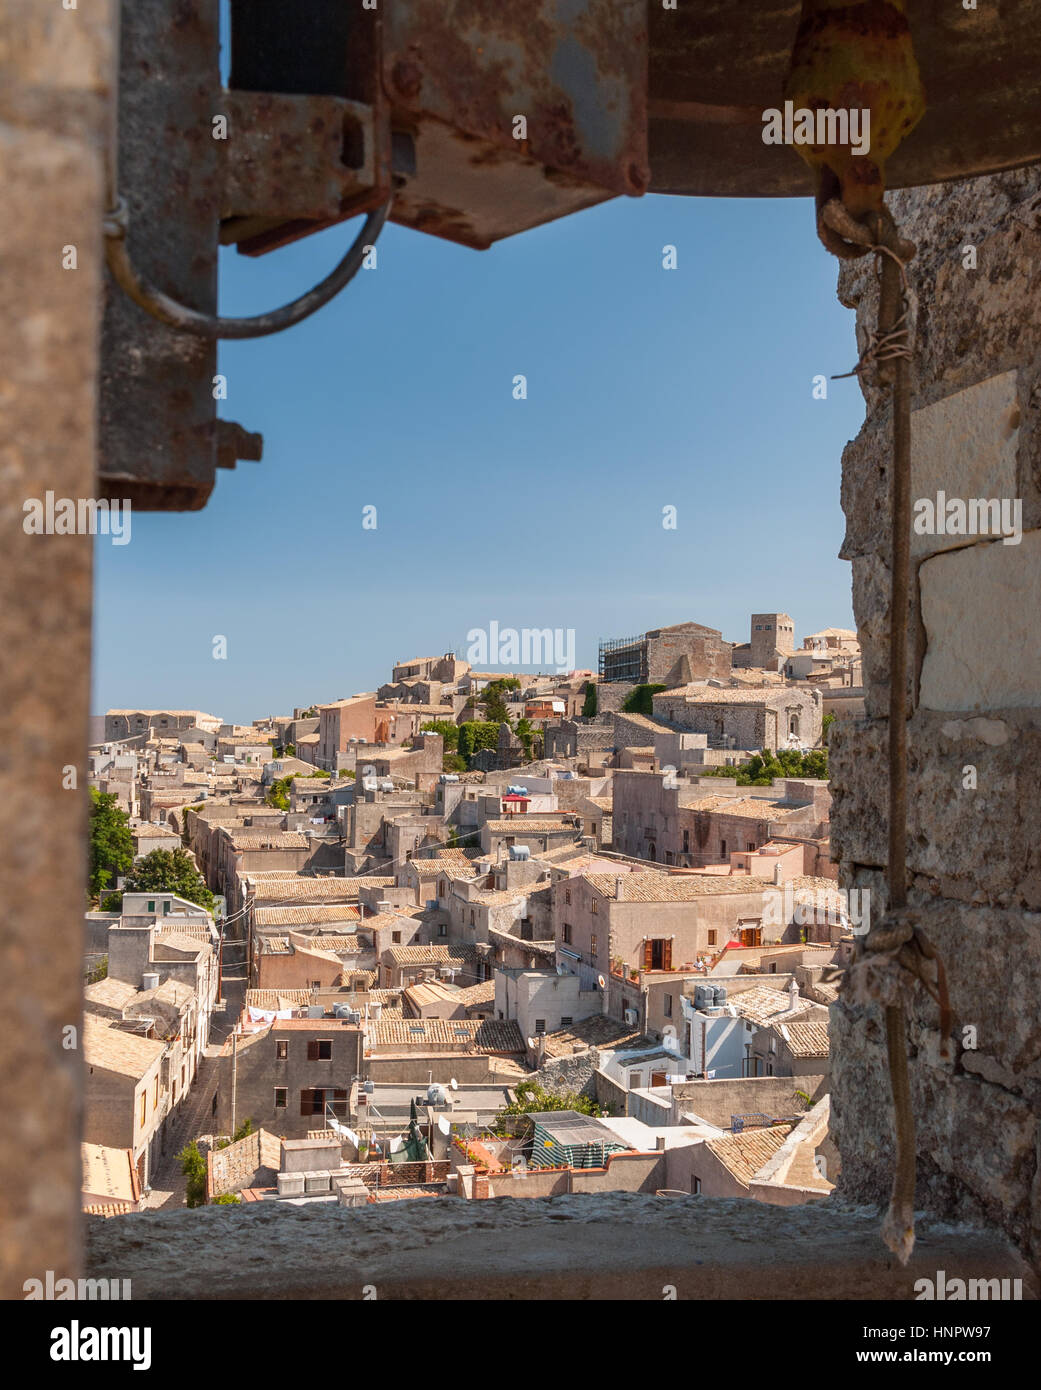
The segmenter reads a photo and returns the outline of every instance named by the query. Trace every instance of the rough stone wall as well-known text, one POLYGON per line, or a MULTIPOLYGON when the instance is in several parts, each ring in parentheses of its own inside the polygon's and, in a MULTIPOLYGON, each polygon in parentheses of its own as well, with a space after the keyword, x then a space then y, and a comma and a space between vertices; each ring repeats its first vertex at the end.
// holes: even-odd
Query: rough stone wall
POLYGON ((210 1198, 223 1193, 236 1192, 251 1184, 261 1164, 261 1131, 256 1131, 222 1149, 209 1151, 207 1155, 208 1175, 208 1194, 210 1198))
POLYGON ((577 1093, 595 1098, 597 1094, 596 1074, 600 1064, 600 1051, 594 1047, 583 1052, 569 1056, 550 1059, 537 1071, 532 1079, 550 1093, 577 1093))
POLYGON ((61 1046, 64 1026, 80 1028, 82 1003, 81 927, 86 866, 86 762, 90 661, 92 540, 90 536, 28 535, 23 531, 26 499, 95 498, 97 345, 102 271, 103 153, 112 63, 111 7, 105 0, 73 11, 28 0, 8 0, 0 14, 0 182, 3 188, 0 246, 5 285, 0 336, 0 509, 4 525, 0 617, 3 657, 0 687, 10 728, 23 731, 0 749, 4 794, 0 806, 6 901, 19 903, 5 926, 0 962, 5 992, 7 1092, 0 1153, 5 1180, 0 1186, 0 1297, 23 1297, 22 1280, 50 1269, 73 1278, 80 1266, 80 1150, 82 1051, 61 1046), (63 258, 75 246, 77 268, 63 268, 63 258), (62 771, 77 768, 77 791, 62 771))
MULTIPOLYGON (((912 503, 945 492, 948 498, 1021 498, 1023 536, 1018 546, 981 535, 912 534, 911 691, 909 812, 909 901, 945 960, 955 1020, 952 1063, 940 1061, 937 1008, 920 996, 909 1014, 910 1072, 917 1127, 919 1208, 994 1222, 1036 1255, 1041 1249, 1038 1160, 1041 1084, 1041 810, 1036 788, 1041 756, 1041 651, 1037 639, 1041 583, 1041 165, 1003 175, 904 193, 891 200, 897 219, 919 248, 911 267, 916 344, 912 431, 912 503)), ((866 424, 844 453, 842 495, 848 525, 842 556, 852 561, 854 609, 864 654, 867 718, 832 727, 832 846, 845 886, 871 889, 873 922, 885 907, 890 473, 888 404, 868 387, 866 424)), ((891 1115, 880 1014, 842 1004, 833 1009, 833 1125, 844 1160, 841 1190, 856 1199, 885 1199, 892 1166, 891 1115)), ((839 298, 857 312, 858 342, 874 319, 877 293, 871 267, 858 261, 840 273, 839 298)))

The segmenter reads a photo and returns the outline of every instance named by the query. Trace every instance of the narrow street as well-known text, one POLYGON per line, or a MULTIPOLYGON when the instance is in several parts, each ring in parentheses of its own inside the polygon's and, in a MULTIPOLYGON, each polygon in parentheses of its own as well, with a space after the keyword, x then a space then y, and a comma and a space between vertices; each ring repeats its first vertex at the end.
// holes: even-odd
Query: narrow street
POLYGON ((189 1096, 179 1106, 172 1120, 165 1154, 161 1155, 151 1176, 151 1190, 142 1201, 142 1208, 147 1210, 172 1209, 184 1206, 186 1199, 186 1182, 177 1155, 194 1138, 203 1154, 207 1153, 215 1138, 212 1127, 213 1103, 220 1075, 219 1058, 243 1007, 246 984, 246 973, 244 961, 245 942, 229 942, 225 944, 221 989, 223 1003, 215 1008, 211 1019, 210 1040, 203 1052, 189 1096))

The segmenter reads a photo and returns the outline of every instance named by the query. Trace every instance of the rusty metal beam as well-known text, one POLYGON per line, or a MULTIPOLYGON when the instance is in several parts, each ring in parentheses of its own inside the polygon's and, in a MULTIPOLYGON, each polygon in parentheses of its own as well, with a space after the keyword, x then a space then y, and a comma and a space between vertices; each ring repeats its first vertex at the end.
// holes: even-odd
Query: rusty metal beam
MULTIPOLYGON (((222 193, 221 142, 213 138, 213 116, 224 114, 219 77, 218 0, 135 0, 122 6, 119 88, 119 185, 128 208, 128 249, 136 265, 167 292, 194 309, 213 314, 217 304, 217 237, 222 193)), ((129 498, 137 509, 190 510, 204 506, 212 490, 217 467, 235 461, 234 434, 217 422, 213 382, 216 371, 216 343, 174 331, 142 310, 106 275, 100 391, 99 479, 103 497, 129 498)), ((247 457, 258 454, 259 436, 253 436, 247 457)))
MULTIPOLYGON (((763 197, 813 195, 812 175, 794 150, 762 143, 762 111, 782 105, 782 88, 801 12, 799 0, 698 0, 669 11, 649 0, 650 35, 649 124, 651 191, 700 196, 763 197)), ((907 9, 928 103, 927 114, 887 163, 887 185, 900 188, 995 172, 1041 160, 1041 5, 1035 0, 984 0, 972 11, 953 0, 919 0, 907 9)))

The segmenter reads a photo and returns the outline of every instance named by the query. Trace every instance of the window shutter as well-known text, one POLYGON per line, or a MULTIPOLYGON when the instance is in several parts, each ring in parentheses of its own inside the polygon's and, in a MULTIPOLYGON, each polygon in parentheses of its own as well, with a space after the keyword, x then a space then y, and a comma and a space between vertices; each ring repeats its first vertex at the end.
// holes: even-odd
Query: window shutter
POLYGON ((317 1040, 308 1041, 308 1061, 314 1061, 319 1059, 319 1046, 317 1040))
POLYGON ((310 1116, 313 1112, 313 1101, 312 1092, 309 1088, 301 1090, 301 1105, 300 1112, 302 1116, 310 1116))
POLYGON ((663 958, 663 968, 670 971, 672 967, 672 941, 667 939, 664 943, 663 958))
POLYGON ((646 939, 644 945, 644 969, 649 970, 652 968, 653 954, 653 945, 651 939, 646 939))

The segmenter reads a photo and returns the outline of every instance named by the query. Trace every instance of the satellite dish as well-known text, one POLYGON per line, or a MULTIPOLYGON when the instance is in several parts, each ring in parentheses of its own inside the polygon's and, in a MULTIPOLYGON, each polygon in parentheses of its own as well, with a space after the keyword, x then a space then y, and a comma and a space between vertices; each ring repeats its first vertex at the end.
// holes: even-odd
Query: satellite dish
POLYGON ((439 1116, 437 1122, 437 1127, 442 1134, 447 1135, 450 1133, 450 1124, 448 1120, 445 1116, 439 1116))
POLYGON ((601 973, 597 978, 597 982, 598 986, 601 990, 605 989, 607 983, 605 978, 601 973))
POLYGON ((565 972, 564 967, 562 963, 557 963, 556 968, 556 972, 558 976, 563 976, 565 972))
POLYGON ((537 1043, 536 1039, 532 1037, 527 1037, 527 1046, 533 1050, 537 1048, 537 1043))
POLYGON ((452 1078, 449 1083, 450 1087, 453 1091, 458 1090, 458 1084, 456 1079, 452 1078))

